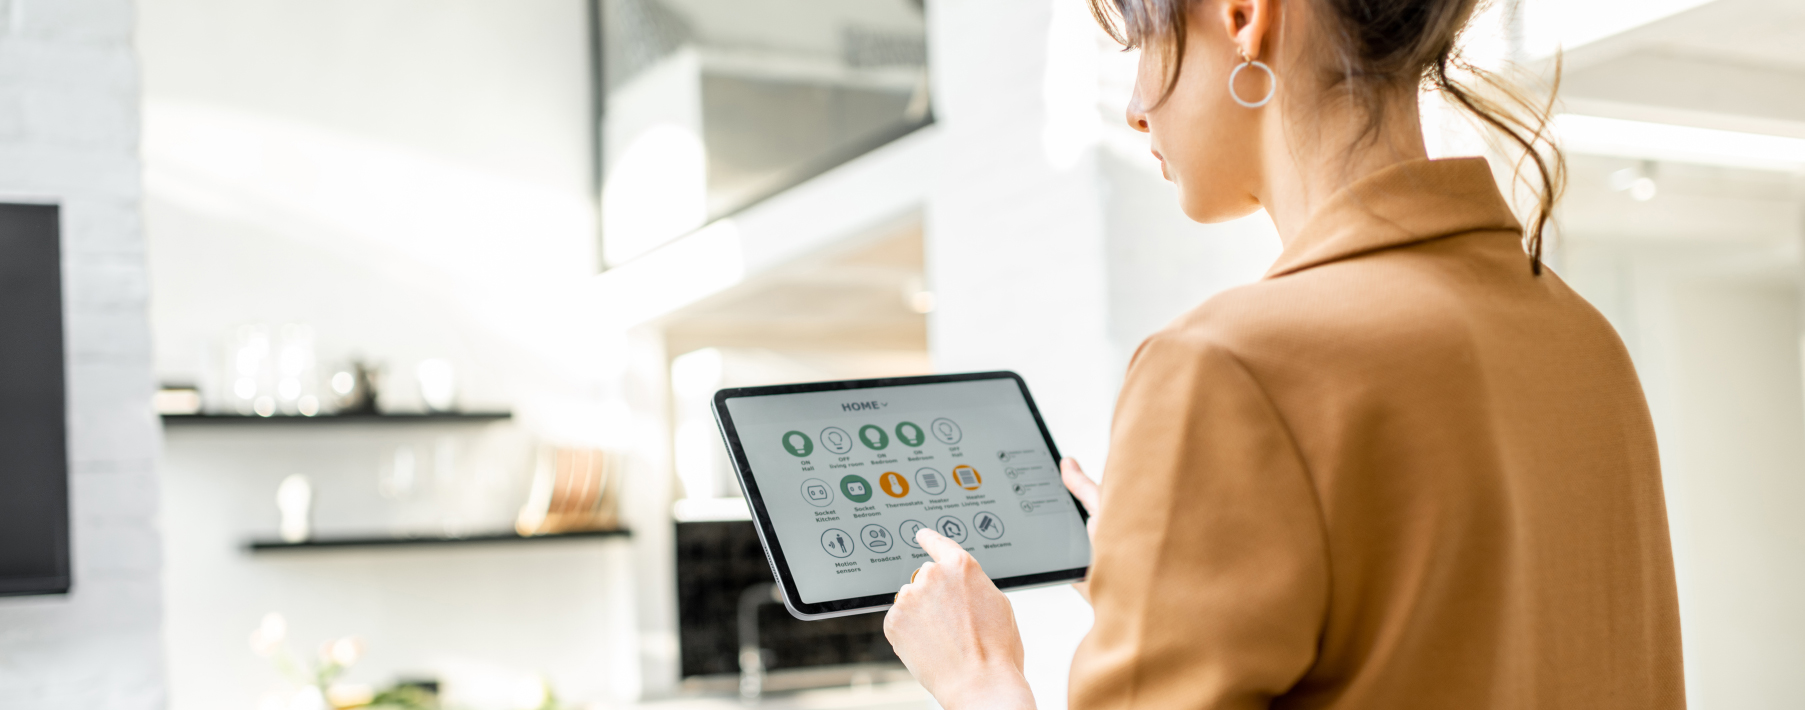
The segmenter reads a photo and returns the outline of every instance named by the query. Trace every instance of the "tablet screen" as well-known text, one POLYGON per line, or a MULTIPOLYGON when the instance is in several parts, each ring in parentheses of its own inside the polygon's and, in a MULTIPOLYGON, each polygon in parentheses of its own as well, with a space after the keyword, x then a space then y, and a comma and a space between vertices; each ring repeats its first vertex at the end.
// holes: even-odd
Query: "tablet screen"
POLYGON ((735 397, 724 400, 753 481, 803 603, 815 603, 894 593, 929 556, 915 544, 914 534, 921 527, 932 527, 969 550, 993 580, 1087 567, 1091 552, 1082 519, 1060 479, 1057 461, 1016 379, 1004 378, 735 397))

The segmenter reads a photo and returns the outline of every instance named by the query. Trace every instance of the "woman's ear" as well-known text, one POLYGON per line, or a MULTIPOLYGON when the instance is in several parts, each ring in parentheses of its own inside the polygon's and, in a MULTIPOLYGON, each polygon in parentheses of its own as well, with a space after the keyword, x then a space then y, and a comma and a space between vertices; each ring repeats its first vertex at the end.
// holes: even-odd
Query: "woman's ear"
POLYGON ((1221 28, 1228 36, 1228 40, 1243 51, 1249 59, 1259 59, 1268 33, 1271 29, 1279 0, 1221 0, 1219 7, 1221 28))

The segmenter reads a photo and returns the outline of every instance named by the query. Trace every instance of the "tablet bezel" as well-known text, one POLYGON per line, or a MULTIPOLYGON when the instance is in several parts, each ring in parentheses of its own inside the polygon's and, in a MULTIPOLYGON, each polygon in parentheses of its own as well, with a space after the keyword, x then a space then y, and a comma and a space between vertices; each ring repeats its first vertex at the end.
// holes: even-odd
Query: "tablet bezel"
MULTIPOLYGON (((728 399, 828 391, 836 391, 1001 379, 1014 380, 1054 462, 1061 460, 1055 443, 1023 379, 1013 371, 983 372, 820 382, 722 389, 713 398, 712 408, 753 518, 756 530, 783 595, 786 608, 798 619, 813 620, 885 610, 893 604, 895 594, 890 593, 813 603, 802 601, 756 482, 750 474, 750 464, 726 405, 728 399)), ((1085 579, 1089 566, 991 580, 1001 589, 1015 589, 1056 584, 1085 579)), ((1088 523, 1088 512, 1074 496, 1072 500, 1082 526, 1088 523)))

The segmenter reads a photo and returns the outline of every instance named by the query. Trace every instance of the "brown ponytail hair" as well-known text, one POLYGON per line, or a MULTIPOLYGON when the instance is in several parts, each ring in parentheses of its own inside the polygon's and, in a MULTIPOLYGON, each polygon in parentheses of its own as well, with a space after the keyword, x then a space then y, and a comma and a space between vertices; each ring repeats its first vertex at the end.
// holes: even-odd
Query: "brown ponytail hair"
MULTIPOLYGON (((1537 101, 1502 77, 1467 63, 1457 50, 1457 41, 1482 0, 1300 0, 1312 3, 1328 60, 1319 65, 1324 99, 1345 98, 1364 118, 1359 140, 1378 140, 1388 105, 1401 92, 1433 89, 1524 154, 1516 166, 1520 182, 1525 162, 1534 164, 1537 205, 1525 236, 1533 274, 1541 274, 1544 233, 1565 182, 1565 162, 1548 128, 1559 77, 1558 59, 1547 101, 1537 101), (1458 74, 1473 76, 1477 86, 1467 86, 1454 77, 1458 74)), ((1161 59, 1165 74, 1158 101, 1163 102, 1175 88, 1185 49, 1187 12, 1197 0, 1088 0, 1093 15, 1104 29, 1123 46, 1153 52, 1161 59)))

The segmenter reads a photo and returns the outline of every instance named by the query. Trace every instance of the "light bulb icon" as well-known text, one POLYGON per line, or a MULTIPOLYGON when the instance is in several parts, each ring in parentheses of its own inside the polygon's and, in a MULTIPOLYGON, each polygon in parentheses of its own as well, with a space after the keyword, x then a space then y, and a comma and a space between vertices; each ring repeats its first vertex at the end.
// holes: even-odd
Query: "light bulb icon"
POLYGON ((828 450, 835 454, 846 454, 852 449, 853 441, 852 436, 843 429, 836 427, 827 427, 820 432, 820 439, 828 450))
POLYGON ((949 445, 958 444, 962 437, 962 432, 959 426, 951 420, 946 418, 937 418, 930 424, 930 428, 936 439, 943 444, 949 445))
POLYGON ((873 450, 882 450, 886 448, 889 442, 889 436, 884 429, 875 425, 866 425, 860 428, 860 437, 865 446, 873 450))
POLYGON ((798 457, 805 457, 813 452, 813 443, 806 435, 799 431, 790 431, 785 434, 781 441, 784 448, 789 454, 798 457))
POLYGON ((916 423, 904 421, 895 426, 895 432, 899 440, 909 447, 917 447, 922 445, 926 438, 926 433, 916 423))

